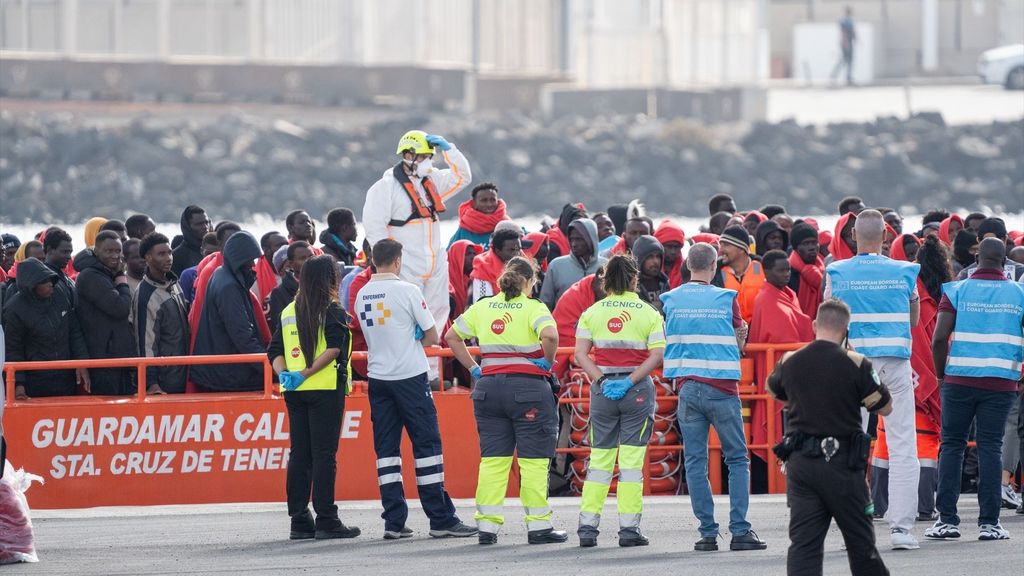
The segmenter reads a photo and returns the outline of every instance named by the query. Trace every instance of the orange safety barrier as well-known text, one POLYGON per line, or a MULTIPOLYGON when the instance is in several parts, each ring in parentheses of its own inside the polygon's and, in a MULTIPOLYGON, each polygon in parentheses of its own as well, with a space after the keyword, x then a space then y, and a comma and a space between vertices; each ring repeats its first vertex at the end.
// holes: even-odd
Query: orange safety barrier
MULTIPOLYGON (((7 398, 4 423, 13 464, 44 476, 47 483, 33 490, 33 506, 44 509, 100 506, 281 501, 288 456, 288 423, 285 407, 271 378, 270 364, 264 354, 201 356, 9 363, 4 367, 7 398), (137 371, 137 395, 112 397, 84 396, 41 398, 19 401, 14 398, 15 374, 20 370, 134 367, 137 371), (264 365, 263 391, 252 392, 146 395, 146 368, 152 366, 253 363, 264 365)), ((453 497, 470 498, 475 494, 479 448, 470 395, 465 388, 453 388, 435 397, 446 459, 446 486, 453 497)), ((339 448, 338 500, 379 498, 366 387, 357 385, 347 398, 339 448)), ((709 474, 713 491, 721 494, 721 445, 713 432, 709 441, 709 474)), ((784 492, 785 481, 769 444, 749 445, 750 450, 767 449, 769 461, 769 492, 784 492)), ((766 352, 768 369, 775 365, 777 353, 800 348, 801 344, 747 344, 746 352, 766 352)), ((741 387, 741 400, 767 403, 767 414, 775 415, 775 400, 749 384, 741 387)), ((404 441, 403 473, 408 497, 416 497, 411 447, 404 441)), ((429 357, 452 357, 451 350, 436 347, 426 350, 429 357)), ((649 450, 645 470, 645 493, 651 493, 649 450)), ((776 418, 767 421, 768 439, 776 437, 776 418)), ((663 452, 682 452, 682 444, 657 446, 663 452)), ((559 448, 560 453, 587 454, 588 448, 559 448)), ((561 399, 560 403, 589 402, 589 398, 561 399)), ((559 348, 558 356, 572 355, 573 348, 559 348)), ((678 396, 660 396, 658 400, 678 402, 678 396)), ((366 352, 353 352, 353 359, 365 359, 366 352)))

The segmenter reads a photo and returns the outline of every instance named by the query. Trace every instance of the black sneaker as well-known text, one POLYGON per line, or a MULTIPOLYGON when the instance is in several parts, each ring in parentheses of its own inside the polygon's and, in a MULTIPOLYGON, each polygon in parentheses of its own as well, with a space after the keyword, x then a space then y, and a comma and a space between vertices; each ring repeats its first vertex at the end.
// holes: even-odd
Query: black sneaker
POLYGON ((481 545, 489 545, 496 544, 498 539, 497 533, 493 533, 480 531, 478 534, 478 543, 481 545))
POLYGON ((430 530, 429 535, 435 538, 444 538, 453 537, 457 538, 464 537, 469 537, 477 534, 479 530, 475 527, 469 526, 461 522, 459 522, 451 527, 441 530, 430 530))
POLYGON ((719 549, 716 536, 706 536, 697 541, 694 546, 694 551, 718 551, 719 549))
POLYGON ((319 540, 334 539, 348 539, 357 537, 361 534, 361 530, 357 527, 347 527, 342 522, 337 527, 326 529, 317 529, 315 533, 315 539, 319 540))
POLYGON ((632 547, 645 546, 649 545, 649 539, 641 534, 639 531, 631 531, 619 534, 619 547, 632 547))
POLYGON ((739 536, 733 536, 730 543, 730 550, 736 551, 751 550, 763 550, 767 548, 766 542, 760 540, 753 530, 750 530, 746 533, 739 536))
POLYGON ((579 546, 584 548, 597 546, 597 539, 599 535, 599 530, 591 526, 581 526, 578 530, 579 546))
POLYGON ((291 517, 290 540, 296 540, 314 539, 316 530, 314 520, 311 512, 307 509, 304 513, 291 517))
POLYGON ((579 546, 584 548, 597 546, 597 537, 589 536, 579 536, 579 546))
POLYGON ((938 518, 938 514, 934 511, 930 513, 923 512, 919 512, 916 518, 916 522, 935 522, 938 518))
POLYGON ((385 530, 383 537, 386 540, 395 540, 400 539, 409 538, 413 536, 413 532, 410 528, 403 526, 400 530, 396 531, 389 530, 385 530))
POLYGON ((535 544, 563 543, 567 541, 568 537, 567 533, 564 531, 560 531, 549 528, 549 529, 530 531, 528 533, 528 544, 535 544))

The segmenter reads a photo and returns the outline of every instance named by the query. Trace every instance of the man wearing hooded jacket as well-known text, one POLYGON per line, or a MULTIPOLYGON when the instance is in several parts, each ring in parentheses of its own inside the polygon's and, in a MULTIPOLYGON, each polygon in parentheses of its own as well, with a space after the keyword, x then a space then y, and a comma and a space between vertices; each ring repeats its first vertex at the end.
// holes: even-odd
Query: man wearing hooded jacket
MULTIPOLYGON (((193 349, 194 355, 265 353, 266 345, 257 326, 257 315, 263 313, 255 308, 248 289, 255 281, 254 261, 263 254, 253 234, 241 230, 231 235, 223 249, 223 265, 215 271, 207 287, 193 349)), ((213 391, 250 391, 263 390, 262 364, 226 364, 222 365, 197 365, 190 369, 190 379, 203 389, 213 391)))
POLYGON ((173 256, 173 266, 172 271, 178 278, 185 269, 198 265, 203 258, 202 245, 203 237, 213 230, 210 219, 203 208, 193 205, 186 207, 181 216, 180 227, 182 233, 180 237, 181 241, 175 245, 172 252, 173 256))
POLYGON ((588 218, 580 218, 571 222, 568 227, 569 254, 557 258, 551 261, 541 289, 540 300, 553 310, 561 295, 574 284, 589 275, 593 274, 608 261, 604 258, 597 256, 596 249, 599 243, 596 223, 588 218))
MULTIPOLYGON (((468 161, 461 151, 442 137, 413 129, 400 139, 396 152, 402 159, 384 172, 381 178, 367 192, 362 215, 366 238, 371 246, 386 238, 395 239, 403 245, 401 279, 415 285, 421 290, 437 326, 446 326, 449 314, 448 273, 447 254, 441 243, 440 216, 446 209, 445 203, 471 183, 472 175, 468 161), (439 150, 448 169, 438 169, 433 167, 434 150, 439 150)), ((436 362, 430 362, 429 378, 434 380, 438 374, 436 362)))

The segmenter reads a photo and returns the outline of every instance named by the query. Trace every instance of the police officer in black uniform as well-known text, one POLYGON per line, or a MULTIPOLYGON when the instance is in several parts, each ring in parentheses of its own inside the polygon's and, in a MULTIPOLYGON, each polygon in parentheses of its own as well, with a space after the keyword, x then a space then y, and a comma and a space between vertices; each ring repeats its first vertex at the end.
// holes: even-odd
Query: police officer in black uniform
POLYGON ((821 304, 814 325, 817 339, 798 351, 785 354, 767 381, 768 391, 789 408, 786 436, 773 450, 784 462, 788 478, 787 495, 791 515, 789 529, 791 544, 788 551, 787 575, 822 575, 824 544, 830 521, 834 518, 844 537, 853 576, 890 574, 876 549, 872 515, 873 511, 865 478, 870 439, 861 428, 861 407, 884 416, 892 411, 890 393, 880 382, 867 358, 843 347, 850 319, 850 308, 839 300, 831 299, 821 304))

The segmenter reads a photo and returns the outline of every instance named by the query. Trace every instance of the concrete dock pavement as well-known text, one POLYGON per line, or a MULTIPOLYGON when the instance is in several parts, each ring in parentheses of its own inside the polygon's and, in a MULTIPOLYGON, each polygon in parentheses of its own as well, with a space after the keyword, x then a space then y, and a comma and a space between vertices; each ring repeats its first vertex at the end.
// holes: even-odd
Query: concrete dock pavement
MULTIPOLYGON (((415 501, 411 503, 409 526, 416 532, 412 539, 384 541, 379 501, 339 502, 344 523, 361 527, 363 534, 354 540, 287 541, 289 527, 284 504, 238 504, 33 511, 39 563, 4 566, 3 575, 23 575, 308 574, 488 575, 522 575, 681 574, 756 576, 785 574, 788 516, 784 495, 751 496, 748 519, 768 546, 767 551, 729 552, 727 535, 719 552, 699 553, 692 550, 698 536, 688 497, 647 497, 642 529, 652 542, 647 548, 618 548, 616 534, 617 520, 613 498, 607 504, 598 548, 580 549, 575 534, 579 498, 552 498, 555 526, 571 532, 567 545, 528 546, 518 500, 506 500, 506 524, 496 546, 479 546, 475 539, 430 539, 428 522, 415 501)), ((963 536, 960 541, 928 541, 922 537, 926 523, 918 523, 914 531, 923 544, 919 551, 890 551, 887 524, 875 522, 881 554, 893 575, 908 576, 1020 576, 1024 571, 1024 517, 1004 509, 1001 523, 1013 535, 1010 541, 982 542, 976 540, 977 503, 974 495, 964 495, 961 508, 963 536)), ((851 574, 838 529, 833 524, 825 541, 825 575, 851 574)), ((473 503, 469 499, 455 501, 462 520, 472 523, 473 503)), ((715 497, 718 521, 727 525, 728 497, 715 497)))

